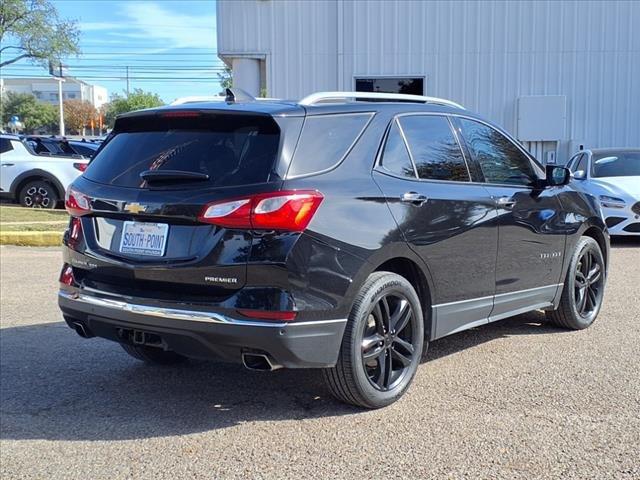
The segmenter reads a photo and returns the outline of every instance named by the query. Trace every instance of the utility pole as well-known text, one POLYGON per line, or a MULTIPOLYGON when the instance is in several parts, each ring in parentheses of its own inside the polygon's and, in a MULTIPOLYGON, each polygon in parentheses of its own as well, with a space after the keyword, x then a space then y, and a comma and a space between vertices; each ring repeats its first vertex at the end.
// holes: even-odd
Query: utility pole
POLYGON ((130 93, 129 76, 129 66, 126 66, 126 90, 127 96, 128 98, 130 93))

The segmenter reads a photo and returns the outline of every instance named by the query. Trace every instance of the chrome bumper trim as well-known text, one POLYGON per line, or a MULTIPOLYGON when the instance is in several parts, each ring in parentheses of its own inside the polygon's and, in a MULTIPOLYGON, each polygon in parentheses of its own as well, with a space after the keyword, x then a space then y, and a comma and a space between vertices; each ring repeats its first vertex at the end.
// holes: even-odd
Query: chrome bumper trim
POLYGON ((104 298, 88 295, 81 293, 71 293, 63 291, 59 291, 58 295, 66 300, 137 314, 148 316, 190 321, 231 325, 276 328, 327 324, 330 323, 342 323, 347 321, 347 319, 338 319, 300 322, 278 322, 243 320, 212 312, 176 309, 159 307, 130 303, 118 300, 104 298))

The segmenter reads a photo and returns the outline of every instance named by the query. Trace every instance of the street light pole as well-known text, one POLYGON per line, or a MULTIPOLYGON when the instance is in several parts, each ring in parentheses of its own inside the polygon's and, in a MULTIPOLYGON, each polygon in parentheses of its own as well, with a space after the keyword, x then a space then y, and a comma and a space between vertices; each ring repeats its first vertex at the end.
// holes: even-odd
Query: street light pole
POLYGON ((53 61, 49 61, 49 74, 56 78, 58 82, 58 91, 59 113, 59 135, 63 137, 65 133, 64 119, 63 104, 62 83, 65 81, 63 77, 63 66, 60 60, 56 65, 53 61), (58 71, 56 73, 56 66, 58 71))
POLYGON ((64 138, 65 134, 64 115, 63 107, 62 84, 65 80, 61 77, 58 77, 58 86, 59 108, 59 135, 64 138))

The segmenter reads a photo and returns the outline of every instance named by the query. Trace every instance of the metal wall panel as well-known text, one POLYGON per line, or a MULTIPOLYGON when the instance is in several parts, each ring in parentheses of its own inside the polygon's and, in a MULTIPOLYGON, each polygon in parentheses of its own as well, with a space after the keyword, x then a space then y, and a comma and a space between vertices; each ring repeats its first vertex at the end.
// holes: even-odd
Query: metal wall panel
POLYGON ((426 76, 426 94, 452 99, 515 132, 517 97, 525 95, 565 95, 567 99, 566 137, 560 146, 559 161, 565 161, 570 150, 581 143, 588 147, 609 146, 640 146, 640 1, 607 1, 429 2, 366 0, 302 1, 254 0, 240 1, 218 0, 218 47, 221 58, 255 54, 265 55, 269 96, 294 99, 319 90, 353 90, 355 76, 408 75, 426 76))

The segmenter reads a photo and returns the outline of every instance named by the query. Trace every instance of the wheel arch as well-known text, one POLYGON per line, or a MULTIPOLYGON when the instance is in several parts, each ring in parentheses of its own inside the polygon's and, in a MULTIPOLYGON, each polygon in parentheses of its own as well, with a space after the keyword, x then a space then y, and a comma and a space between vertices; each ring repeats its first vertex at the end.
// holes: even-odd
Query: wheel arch
POLYGON ((609 258, 609 244, 606 236, 602 229, 594 225, 590 225, 582 232, 582 236, 592 237, 598 244, 600 248, 604 258, 605 268, 608 272, 609 258))
POLYGON ((425 340, 432 339, 433 330, 432 313, 432 291, 427 276, 419 264, 413 260, 406 257, 395 257, 387 260, 377 266, 372 272, 382 271, 391 272, 401 276, 410 282, 416 291, 421 303, 423 314, 425 340))
POLYGON ((21 190, 27 182, 41 180, 51 184, 55 189, 59 199, 64 199, 65 189, 59 180, 53 175, 51 173, 41 169, 33 169, 24 172, 17 176, 12 183, 10 189, 13 195, 17 200, 21 190))

